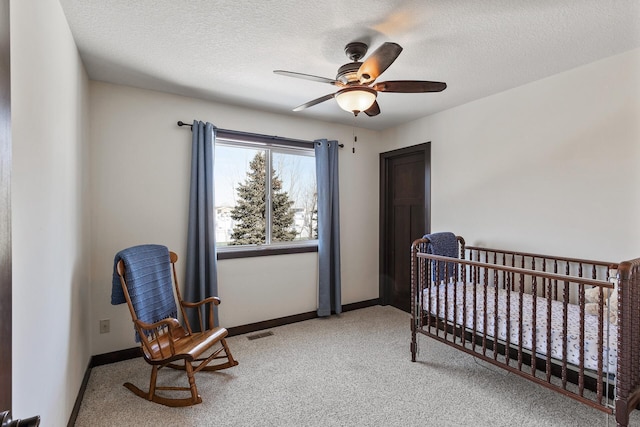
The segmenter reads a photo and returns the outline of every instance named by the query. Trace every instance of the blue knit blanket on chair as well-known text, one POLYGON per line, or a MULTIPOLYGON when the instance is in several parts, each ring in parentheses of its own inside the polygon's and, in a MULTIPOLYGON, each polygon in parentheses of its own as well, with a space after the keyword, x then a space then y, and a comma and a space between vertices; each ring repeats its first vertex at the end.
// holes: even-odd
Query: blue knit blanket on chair
MULTIPOLYGON (((429 243, 427 247, 427 253, 435 255, 444 256, 454 258, 458 258, 458 242, 454 233, 448 232, 440 232, 425 235, 423 238, 429 239, 429 243)), ((442 261, 433 261, 432 280, 447 280, 456 275, 455 268, 456 264, 442 261), (436 270, 436 264, 438 267, 436 270)))
MULTIPOLYGON (((172 274, 171 265, 168 248, 164 246, 147 244, 131 247, 118 252, 115 256, 112 283, 111 304, 116 305, 127 302, 120 282, 120 278, 117 272, 117 265, 120 260, 124 261, 125 273, 125 278, 129 295, 138 319, 147 323, 154 323, 170 317, 177 318, 177 308, 173 291, 172 274)), ((136 333, 136 341, 140 340, 136 333)))

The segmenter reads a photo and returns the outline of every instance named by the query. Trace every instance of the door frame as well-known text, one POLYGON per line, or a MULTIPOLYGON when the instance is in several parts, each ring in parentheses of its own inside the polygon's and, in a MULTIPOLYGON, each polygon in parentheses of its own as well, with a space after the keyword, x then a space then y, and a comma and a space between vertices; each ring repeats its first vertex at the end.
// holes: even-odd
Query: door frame
POLYGON ((12 282, 11 217, 11 182, 12 160, 11 127, 11 102, 10 95, 11 91, 10 78, 10 30, 9 0, 0 0, 0 7, 0 150, 0 345, 2 349, 0 353, 0 411, 10 410, 12 406, 12 282))
MULTIPOLYGON (((431 202, 430 173, 431 169, 430 164, 430 147, 431 141, 420 144, 402 148, 386 152, 380 153, 380 181, 379 214, 379 300, 381 305, 390 305, 390 290, 391 284, 388 279, 387 268, 388 264, 385 262, 389 257, 387 243, 389 240, 387 223, 389 218, 389 213, 387 210, 389 183, 389 162, 394 158, 421 152, 424 153, 424 162, 425 168, 424 172, 425 186, 424 209, 426 230, 424 234, 430 233, 430 220, 431 216, 430 211, 431 202)), ((410 256, 410 248, 407 246, 407 256, 410 256)))

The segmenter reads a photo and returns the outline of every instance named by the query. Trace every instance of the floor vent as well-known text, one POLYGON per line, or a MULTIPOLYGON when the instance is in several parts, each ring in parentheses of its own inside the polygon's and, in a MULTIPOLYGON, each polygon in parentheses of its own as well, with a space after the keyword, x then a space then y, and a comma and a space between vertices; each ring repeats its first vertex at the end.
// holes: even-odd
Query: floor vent
POLYGON ((253 340, 265 337, 274 335, 272 331, 265 331, 267 332, 263 332, 247 336, 247 337, 249 340, 253 340))

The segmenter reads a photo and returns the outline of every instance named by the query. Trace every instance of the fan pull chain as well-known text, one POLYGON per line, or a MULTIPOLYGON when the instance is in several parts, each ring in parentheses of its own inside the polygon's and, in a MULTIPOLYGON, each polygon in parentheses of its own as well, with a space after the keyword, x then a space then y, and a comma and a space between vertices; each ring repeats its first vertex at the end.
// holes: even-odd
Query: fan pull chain
POLYGON ((353 138, 352 149, 352 153, 355 154, 355 142, 357 142, 357 136, 355 132, 355 123, 356 117, 354 116, 353 120, 354 124, 352 126, 352 135, 354 139, 353 138))

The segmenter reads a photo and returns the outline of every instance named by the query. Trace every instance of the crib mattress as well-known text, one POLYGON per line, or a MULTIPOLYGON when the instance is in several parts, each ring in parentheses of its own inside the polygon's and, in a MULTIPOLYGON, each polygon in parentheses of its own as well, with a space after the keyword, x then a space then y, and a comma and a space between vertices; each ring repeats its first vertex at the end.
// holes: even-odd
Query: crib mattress
MULTIPOLYGON (((455 323, 473 330, 473 302, 474 286, 468 283, 466 291, 466 318, 463 323, 463 284, 458 282, 431 286, 430 313, 444 319, 445 313, 445 287, 447 294, 447 320, 454 323, 454 288, 458 287, 456 302, 457 307, 455 323), (435 297, 439 286, 439 300, 435 297)), ((495 313, 496 309, 494 287, 489 287, 487 293, 486 311, 487 337, 495 338, 495 323, 497 318, 499 340, 506 341, 507 337, 507 290, 498 290, 497 317, 495 313)), ((580 306, 568 303, 567 352, 567 363, 578 366, 580 353, 580 306)), ((585 314, 585 326, 584 367, 596 371, 598 363, 598 316, 585 314)), ((551 357, 561 361, 563 357, 564 338, 562 333, 563 323, 564 303, 552 299, 551 310, 551 357)), ((617 326, 605 320, 603 330, 603 373, 615 373, 617 360, 617 326)), ((548 299, 536 296, 536 353, 544 357, 547 353, 547 321, 548 299)), ((522 347, 533 352, 533 295, 523 293, 522 316, 522 347)), ((510 309, 510 323, 509 338, 511 344, 517 346, 520 340, 518 327, 520 307, 518 292, 512 292, 509 299, 510 309)), ((476 332, 481 333, 484 329, 484 286, 477 285, 476 309, 476 332)), ((424 289, 423 310, 428 310, 429 300, 428 295, 429 289, 424 289)))

